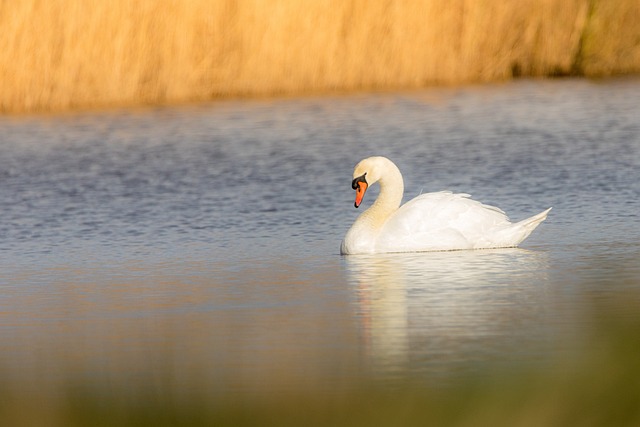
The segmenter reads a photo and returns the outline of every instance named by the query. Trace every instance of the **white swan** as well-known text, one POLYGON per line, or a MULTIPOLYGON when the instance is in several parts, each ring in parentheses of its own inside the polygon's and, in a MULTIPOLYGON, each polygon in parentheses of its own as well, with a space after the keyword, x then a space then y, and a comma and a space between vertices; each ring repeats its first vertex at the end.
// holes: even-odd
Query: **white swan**
POLYGON ((511 223, 505 213, 498 208, 469 199, 469 194, 457 194, 447 191, 422 194, 400 207, 404 189, 403 178, 397 166, 386 157, 370 157, 357 164, 354 171, 352 185, 356 192, 355 207, 358 208, 368 187, 376 182, 380 183, 380 193, 373 205, 360 215, 348 231, 341 245, 341 254, 362 254, 396 252, 412 252, 515 247, 527 237, 546 217, 551 208, 529 218, 516 223, 511 223))

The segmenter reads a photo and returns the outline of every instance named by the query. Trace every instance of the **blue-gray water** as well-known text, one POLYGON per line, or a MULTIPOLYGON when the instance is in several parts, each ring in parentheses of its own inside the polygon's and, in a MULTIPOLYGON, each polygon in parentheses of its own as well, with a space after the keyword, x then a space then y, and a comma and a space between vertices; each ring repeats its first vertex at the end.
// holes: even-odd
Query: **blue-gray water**
MULTIPOLYGON (((507 84, 411 92, 294 99, 221 102, 199 106, 0 119, 0 371, 4 379, 27 389, 54 389, 71 380, 93 381, 104 387, 194 389, 241 396, 284 391, 330 392, 362 379, 392 385, 406 380, 444 387, 466 376, 486 377, 515 368, 540 366, 577 347, 590 328, 589 301, 640 290, 640 80, 592 82, 584 80, 528 81, 507 84), (350 176, 357 160, 383 154, 396 162, 405 177, 405 201, 421 192, 449 190, 471 193, 475 199, 501 207, 516 221, 553 206, 548 219, 517 249, 348 257, 339 256, 339 241, 361 210, 354 210, 350 176)), ((376 193, 374 186, 363 205, 369 206, 376 193)))

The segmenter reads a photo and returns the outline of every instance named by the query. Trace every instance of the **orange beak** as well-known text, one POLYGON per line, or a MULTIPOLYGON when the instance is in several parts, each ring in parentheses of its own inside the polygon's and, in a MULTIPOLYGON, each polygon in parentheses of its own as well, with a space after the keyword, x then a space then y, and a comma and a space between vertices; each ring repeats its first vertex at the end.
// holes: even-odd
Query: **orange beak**
POLYGON ((359 207, 362 201, 366 191, 368 187, 368 184, 364 181, 359 181, 358 183, 357 181, 356 195, 355 204, 354 202, 355 209, 359 207))

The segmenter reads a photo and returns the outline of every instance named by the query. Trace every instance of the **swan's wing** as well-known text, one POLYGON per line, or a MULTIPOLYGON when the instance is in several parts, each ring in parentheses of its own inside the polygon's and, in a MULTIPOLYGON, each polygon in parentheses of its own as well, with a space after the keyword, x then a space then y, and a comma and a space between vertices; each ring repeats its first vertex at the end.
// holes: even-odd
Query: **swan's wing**
POLYGON ((441 192, 422 194, 403 205, 389 218, 383 227, 377 241, 377 249, 381 251, 413 251, 459 249, 469 249, 483 246, 483 239, 491 235, 493 231, 509 226, 510 222, 505 213, 498 208, 480 203, 469 198, 469 194, 456 194, 446 191, 441 192))

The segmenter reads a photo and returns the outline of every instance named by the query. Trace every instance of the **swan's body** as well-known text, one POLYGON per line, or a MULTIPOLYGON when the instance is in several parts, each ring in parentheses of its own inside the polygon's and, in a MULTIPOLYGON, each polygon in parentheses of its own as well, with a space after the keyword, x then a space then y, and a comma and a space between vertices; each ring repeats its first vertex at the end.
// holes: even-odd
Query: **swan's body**
POLYGON ((358 207, 369 185, 379 181, 381 189, 378 197, 374 204, 359 216, 347 233, 341 245, 341 254, 353 254, 432 251, 514 247, 524 240, 546 217, 550 209, 517 223, 511 223, 505 213, 498 208, 482 204, 469 198, 468 194, 455 194, 447 191, 423 194, 400 206, 404 188, 402 176, 395 164, 385 157, 372 157, 359 162, 354 171, 353 188, 357 190, 355 207, 358 207))

